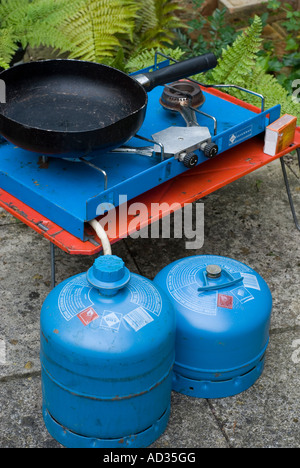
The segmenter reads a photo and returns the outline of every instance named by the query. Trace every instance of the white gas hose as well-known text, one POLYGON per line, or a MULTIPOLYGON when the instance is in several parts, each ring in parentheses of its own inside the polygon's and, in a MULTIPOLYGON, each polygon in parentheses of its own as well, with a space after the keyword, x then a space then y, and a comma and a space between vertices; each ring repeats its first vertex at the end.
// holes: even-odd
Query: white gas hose
POLYGON ((104 255, 112 255, 112 251, 110 242, 107 235, 105 231, 99 222, 95 219, 89 222, 89 223, 95 231, 97 235, 101 241, 104 255))

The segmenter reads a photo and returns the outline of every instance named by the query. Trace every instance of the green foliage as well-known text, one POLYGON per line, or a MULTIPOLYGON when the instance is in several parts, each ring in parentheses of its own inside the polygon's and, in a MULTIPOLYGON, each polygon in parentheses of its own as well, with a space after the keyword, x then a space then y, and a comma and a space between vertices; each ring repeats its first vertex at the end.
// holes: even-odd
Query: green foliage
MULTIPOLYGON (((290 5, 276 0, 269 0, 268 6, 269 12, 264 14, 261 18, 255 17, 250 27, 242 33, 237 33, 232 26, 228 25, 225 16, 226 9, 216 9, 211 17, 205 18, 199 14, 187 24, 191 31, 198 31, 197 39, 193 41, 187 37, 177 14, 180 9, 179 2, 171 0, 0 0, 0 66, 7 68, 18 46, 50 46, 63 52, 68 52, 68 57, 106 63, 129 72, 152 65, 155 50, 159 50, 179 60, 184 52, 185 56, 199 55, 211 49, 220 57, 216 69, 200 77, 209 83, 236 84, 262 94, 266 97, 266 106, 271 106, 280 102, 283 111, 299 116, 299 104, 293 102, 288 93, 287 77, 283 78, 282 67, 290 67, 292 71, 289 81, 289 88, 293 79, 299 76, 299 34, 300 13, 293 11, 290 5), (274 50, 273 45, 262 41, 262 28, 268 19, 267 15, 285 11, 286 18, 282 24, 288 33, 286 44, 286 53, 280 62, 273 56, 274 50), (205 40, 202 32, 204 26, 208 33, 205 40), (270 71, 279 78, 278 82, 270 71)), ((234 90, 233 95, 258 105, 257 99, 234 90)), ((193 0, 195 12, 202 5, 204 0, 193 0)))
MULTIPOLYGON (((126 72, 130 73, 152 66, 154 62, 155 53, 158 50, 164 54, 171 57, 176 60, 180 60, 184 53, 180 48, 173 49, 167 48, 156 49, 152 49, 143 51, 137 55, 130 58, 126 65, 126 72)), ((166 59, 158 54, 158 64, 166 59)))
POLYGON ((41 45, 52 47, 66 52, 72 48, 64 33, 57 26, 62 19, 68 15, 69 9, 69 1, 65 0, 57 0, 54 2, 49 2, 49 0, 33 0, 28 4, 27 13, 22 26, 22 17, 19 22, 21 26, 20 30, 16 29, 21 37, 22 31, 26 35, 20 40, 24 48, 27 46, 26 41, 31 47, 35 47, 41 45))
MULTIPOLYGON (((288 113, 300 117, 300 105, 294 101, 286 89, 282 87, 275 77, 269 74, 256 62, 261 45, 262 22, 260 18, 256 16, 251 26, 236 39, 233 45, 224 49, 222 56, 218 61, 218 66, 205 76, 207 84, 234 84, 264 95, 267 109, 277 104, 281 104, 282 108, 282 113, 288 113)), ((231 90, 227 92, 241 99, 259 106, 261 101, 257 98, 236 90, 231 90)), ((199 78, 200 81, 204 79, 202 74, 199 78)))
POLYGON ((115 57, 118 48, 121 46, 120 38, 123 34, 127 40, 132 39, 133 30, 137 7, 135 1, 125 0, 70 0, 70 13, 66 21, 62 23, 60 28, 64 33, 72 45, 72 52, 69 57, 90 61, 99 62, 106 57, 115 57))
POLYGON ((185 51, 187 57, 195 56, 203 54, 210 50, 214 52, 218 58, 221 54, 223 48, 233 43, 238 34, 235 29, 227 23, 226 14, 226 8, 221 9, 217 8, 211 16, 205 17, 199 13, 199 9, 205 1, 203 0, 192 0, 195 13, 196 11, 194 18, 187 22, 188 32, 178 29, 175 44, 185 51), (194 38, 193 41, 188 33, 193 33, 194 38), (209 33, 205 35, 201 32, 205 30, 209 33))
POLYGON ((14 39, 13 31, 10 29, 0 29, 0 67, 4 68, 8 68, 9 65, 8 65, 11 60, 12 57, 16 51, 18 47, 14 39))
POLYGON ((158 25, 159 21, 156 14, 156 5, 154 0, 144 1, 146 0, 136 0, 138 8, 138 15, 136 21, 135 31, 137 35, 143 35, 146 31, 155 29, 158 25))
MULTIPOLYGON (((266 108, 269 108, 278 104, 281 104, 282 110, 282 114, 286 113, 297 116, 300 120, 300 104, 293 100, 291 96, 288 92, 277 80, 273 75, 266 73, 257 63, 253 68, 252 72, 249 76, 249 78, 246 82, 246 87, 251 90, 260 93, 264 95, 266 99, 266 108)), ((254 98, 248 100, 254 104, 259 105, 260 101, 254 98)))
MULTIPOLYGON (((272 18, 281 18, 280 23, 281 28, 286 31, 287 35, 280 45, 280 49, 285 45, 285 53, 279 57, 277 56, 278 52, 275 41, 271 40, 264 40, 261 47, 256 56, 256 61, 266 72, 275 76, 280 84, 290 93, 292 92, 292 84, 295 80, 300 78, 300 38, 299 34, 300 28, 300 11, 295 11, 291 5, 283 1, 269 0, 267 4, 267 10, 261 16, 263 27, 272 22, 272 18)), ((204 0, 192 0, 194 13, 194 17, 187 23, 189 29, 187 34, 187 31, 178 30, 175 45, 179 46, 185 53, 187 57, 203 54, 209 50, 213 51, 219 58, 222 55, 223 49, 232 44, 241 33, 235 29, 226 16, 226 9, 216 9, 212 15, 207 17, 201 14, 200 9, 204 4, 204 0)), ((248 26, 248 20, 241 20, 237 23, 239 28, 243 28, 248 26)))
POLYGON ((181 25, 176 15, 178 9, 178 3, 168 0, 71 0, 73 12, 62 25, 62 29, 72 45, 72 52, 69 57, 99 62, 104 62, 121 69, 127 69, 126 63, 128 59, 134 59, 145 50, 161 48, 171 43, 174 36, 172 29, 181 25))
POLYGON ((236 38, 233 46, 227 46, 223 51, 221 59, 218 60, 218 67, 211 72, 212 79, 217 83, 225 83, 223 82, 233 83, 240 86, 244 86, 245 79, 253 67, 256 57, 261 45, 262 22, 258 16, 256 16, 250 28, 249 28, 236 38))
POLYGON ((117 63, 120 68, 124 68, 126 60, 130 57, 146 49, 165 47, 172 44, 174 37, 173 29, 183 26, 176 14, 179 9, 178 3, 172 0, 2 0, 0 4, 0 65, 7 68, 19 44, 24 48, 28 45, 35 47, 40 45, 49 46, 64 52, 68 52, 70 58, 109 63, 117 63))
POLYGON ((268 41, 263 44, 263 48, 259 54, 259 62, 266 72, 272 73, 276 77, 280 84, 290 92, 292 91, 292 85, 293 81, 300 78, 300 37, 299 33, 300 29, 300 11, 295 9, 288 3, 275 0, 269 0, 268 5, 268 11, 265 15, 265 21, 272 20, 273 15, 284 17, 280 22, 281 27, 285 31, 286 37, 283 42, 285 46, 285 52, 278 57, 276 51, 276 47, 272 41, 268 41))
POLYGON ((138 13, 138 18, 136 23, 135 36, 138 42, 138 48, 141 50, 173 45, 175 34, 174 30, 177 28, 184 27, 183 23, 178 18, 177 13, 180 9, 179 5, 177 2, 170 0, 136 0, 136 4, 139 6, 138 13))
POLYGON ((1 64, 4 68, 8 67, 12 57, 19 44, 24 48, 28 45, 34 47, 38 45, 50 46, 67 52, 71 47, 70 43, 63 33, 57 27, 58 21, 67 14, 69 2, 66 0, 57 0, 50 2, 46 0, 2 0, 0 4, 0 21, 1 27, 0 31, 1 39, 0 52, 1 60, 1 64))

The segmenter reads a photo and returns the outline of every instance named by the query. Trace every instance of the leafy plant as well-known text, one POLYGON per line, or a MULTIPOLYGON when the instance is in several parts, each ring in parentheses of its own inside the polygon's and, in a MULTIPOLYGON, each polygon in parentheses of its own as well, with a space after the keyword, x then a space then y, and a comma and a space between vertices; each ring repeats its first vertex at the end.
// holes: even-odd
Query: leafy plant
POLYGON ((177 30, 177 39, 175 44, 185 51, 187 57, 199 55, 206 53, 209 50, 213 50, 216 55, 220 56, 223 48, 233 43, 238 34, 233 26, 227 23, 226 14, 227 10, 226 8, 216 9, 211 16, 205 17, 199 13, 199 9, 205 1, 203 0, 192 0, 195 13, 195 15, 187 24, 188 31, 177 30), (206 30, 206 34, 202 32, 206 30))
MULTIPOLYGON (((74 12, 61 27, 72 44, 72 52, 69 57, 87 60, 104 62, 121 69, 126 70, 134 68, 132 64, 139 61, 139 56, 149 50, 164 48, 171 43, 175 35, 172 29, 182 24, 176 15, 179 7, 176 2, 168 0, 103 0, 99 1, 93 0, 72 0, 74 12), (127 67, 127 60, 131 61, 127 67)), ((153 64, 153 52, 151 52, 153 64)))
POLYGON ((68 17, 62 24, 59 29, 64 31, 64 33, 72 45, 72 51, 69 58, 74 58, 97 62, 99 62, 107 57, 115 57, 117 50, 121 45, 121 38, 123 34, 127 40, 132 40, 136 14, 137 6, 135 2, 130 0, 69 0, 70 12, 68 17))
POLYGON ((138 42, 138 49, 141 50, 173 45, 175 34, 174 30, 180 27, 184 27, 184 25, 177 16, 178 11, 182 9, 177 2, 170 0, 136 0, 137 5, 139 6, 138 13, 138 17, 136 23, 135 34, 135 38, 138 42))
POLYGON ((0 66, 7 68, 19 44, 24 48, 28 45, 35 47, 40 45, 49 46, 64 52, 68 52, 70 58, 115 64, 124 69, 127 59, 147 49, 170 46, 174 38, 173 29, 182 25, 176 14, 179 9, 178 3, 172 0, 2 0, 0 7, 0 66))
MULTIPOLYGON (((266 108, 271 107, 277 104, 281 104, 282 108, 282 113, 288 113, 300 117, 300 105, 294 102, 286 89, 282 87, 275 77, 267 73, 257 62, 257 58, 261 47, 262 20, 256 15, 251 26, 238 36, 233 45, 224 49, 221 57, 219 58, 217 67, 206 75, 206 84, 235 84, 253 91, 264 95, 266 102, 266 108)), ((232 94, 239 98, 256 105, 260 105, 259 98, 234 90, 229 90, 228 93, 232 94)), ((202 74, 199 79, 203 81, 204 77, 202 74)))
POLYGON ((261 35, 262 31, 262 23, 260 18, 256 16, 250 28, 249 28, 237 37, 232 47, 228 45, 223 51, 222 56, 218 63, 218 67, 212 71, 211 75, 215 82, 216 83, 233 83, 240 86, 244 86, 245 80, 255 63, 256 56, 260 48, 262 41, 261 35))
MULTIPOLYGON (((169 48, 162 48, 158 49, 154 48, 153 49, 145 50, 129 59, 126 65, 126 72, 130 73, 149 67, 151 67, 154 63, 154 59, 156 51, 160 51, 165 55, 169 56, 176 60, 180 60, 184 53, 180 48, 173 49, 169 48)), ((166 59, 162 56, 158 55, 157 63, 165 60, 166 59)))
MULTIPOLYGON (((133 45, 123 45, 126 55, 123 67, 125 71, 130 72, 153 65, 154 57, 156 51, 160 51, 167 55, 171 55, 175 59, 180 59, 184 52, 179 48, 173 48, 175 33, 175 28, 184 27, 177 16, 178 11, 181 9, 176 1, 170 0, 135 0, 139 7, 137 13, 136 23, 134 33, 133 45)), ((158 56, 158 62, 165 59, 158 56)))
POLYGON ((64 32, 72 44, 73 50, 69 58, 77 58, 94 61, 100 61, 124 70, 132 70, 134 62, 143 62, 139 58, 145 51, 151 50, 153 64, 154 49, 163 48, 171 44, 175 35, 172 28, 183 26, 175 14, 180 8, 176 2, 168 0, 104 0, 100 1, 88 0, 92 8, 86 6, 87 0, 71 0, 75 11, 62 26, 64 32), (82 8, 78 10, 78 6, 81 2, 82 8), (130 62, 127 67, 128 59, 130 62))
POLYGON ((46 0, 2 0, 0 4, 0 36, 1 40, 0 47, 0 65, 4 68, 8 68, 12 57, 20 44, 24 49, 28 45, 34 47, 40 45, 50 46, 65 51, 70 50, 72 46, 62 31, 57 26, 61 19, 67 15, 69 4, 68 0, 57 0, 50 2, 46 0))
POLYGON ((265 42, 262 49, 259 54, 259 62, 264 69, 266 71, 273 74, 282 85, 291 93, 292 88, 292 84, 295 79, 300 78, 300 51, 300 37, 299 33, 300 29, 300 11, 295 9, 288 3, 275 0, 269 0, 267 5, 268 11, 264 16, 265 22, 272 21, 273 16, 284 15, 284 18, 280 21, 280 25, 286 35, 286 36, 281 42, 280 46, 282 47, 282 41, 286 47, 284 53, 278 56, 274 42, 270 41, 265 42))
POLYGON ((16 41, 15 41, 13 33, 11 29, 6 28, 4 29, 0 29, 0 67, 3 68, 8 68, 11 60, 15 53, 18 48, 16 41))

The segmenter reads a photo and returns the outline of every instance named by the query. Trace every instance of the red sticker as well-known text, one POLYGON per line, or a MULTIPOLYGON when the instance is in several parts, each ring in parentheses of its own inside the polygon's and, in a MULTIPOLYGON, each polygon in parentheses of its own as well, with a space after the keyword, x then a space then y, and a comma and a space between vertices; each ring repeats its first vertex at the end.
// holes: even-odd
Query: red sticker
POLYGON ((224 294, 219 294, 218 297, 218 307, 226 308, 231 309, 233 308, 233 296, 223 295, 224 294))
POLYGON ((79 313, 77 316, 85 326, 92 322, 94 320, 99 317, 95 310, 91 307, 79 313))

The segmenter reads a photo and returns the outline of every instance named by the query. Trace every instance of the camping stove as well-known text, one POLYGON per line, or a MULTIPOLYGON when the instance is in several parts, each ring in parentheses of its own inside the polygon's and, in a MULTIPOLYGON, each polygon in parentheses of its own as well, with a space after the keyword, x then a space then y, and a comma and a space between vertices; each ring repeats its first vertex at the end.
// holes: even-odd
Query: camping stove
MULTIPOLYGON (((147 94, 149 99, 145 121, 138 134, 125 146, 101 155, 96 151, 71 160, 60 158, 54 158, 20 149, 4 140, 0 147, 0 188, 59 226, 64 230, 82 241, 87 240, 85 229, 86 224, 111 209, 142 194, 188 171, 212 158, 223 158, 227 151, 255 136, 263 133, 266 126, 280 117, 280 105, 265 111, 262 98, 262 110, 249 106, 242 107, 239 101, 209 87, 204 87, 192 80, 184 80, 165 86, 159 86, 147 94)), ((168 66, 169 61, 163 61, 158 67, 168 66)))

